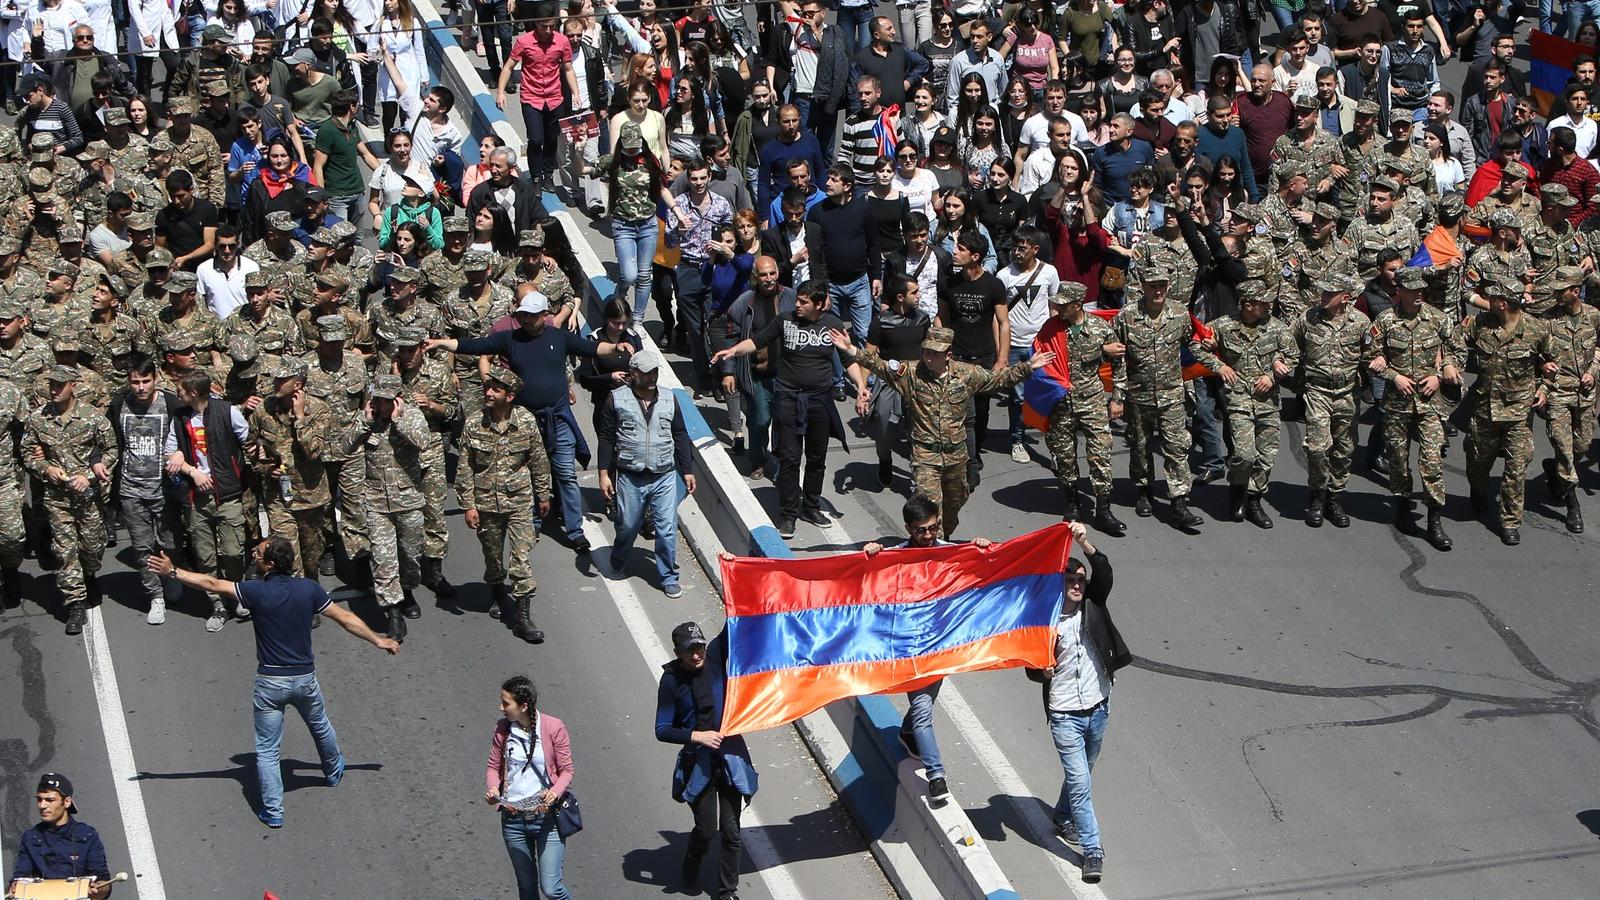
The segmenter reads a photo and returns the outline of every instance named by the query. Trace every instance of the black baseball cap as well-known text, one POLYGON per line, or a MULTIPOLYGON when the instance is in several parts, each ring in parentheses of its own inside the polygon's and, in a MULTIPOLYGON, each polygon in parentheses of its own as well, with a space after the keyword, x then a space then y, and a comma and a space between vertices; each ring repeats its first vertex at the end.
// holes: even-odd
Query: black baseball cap
MULTIPOLYGON (((66 776, 56 773, 45 773, 41 777, 35 792, 53 791, 58 793, 64 798, 72 798, 74 793, 72 784, 66 776)), ((76 811, 75 802, 69 802, 69 807, 76 811)))
POLYGON ((696 646, 704 646, 708 643, 699 625, 694 622, 685 622, 676 627, 671 634, 675 653, 682 653, 696 646))

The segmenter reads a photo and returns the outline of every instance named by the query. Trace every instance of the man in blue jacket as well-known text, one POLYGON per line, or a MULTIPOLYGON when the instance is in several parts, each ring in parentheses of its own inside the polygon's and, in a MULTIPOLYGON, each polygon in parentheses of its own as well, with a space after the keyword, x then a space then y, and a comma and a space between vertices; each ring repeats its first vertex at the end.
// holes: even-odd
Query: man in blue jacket
POLYGON ((1249 162, 1248 151, 1244 132, 1233 124, 1232 104, 1228 97, 1214 96, 1208 103, 1208 115, 1206 124, 1199 129, 1196 153, 1210 161, 1213 167, 1222 156, 1231 157, 1238 165, 1238 171, 1248 195, 1253 200, 1259 197, 1253 168, 1249 162))
POLYGON ((34 794, 41 820, 24 833, 20 840, 7 897, 16 892, 16 881, 25 878, 59 879, 92 876, 95 880, 88 889, 88 896, 94 900, 105 900, 113 890, 104 846, 95 828, 74 819, 73 787, 65 776, 47 772, 42 776, 34 794))
POLYGON ((698 886, 700 866, 715 830, 721 835, 717 899, 736 899, 742 841, 740 814, 756 792, 758 778, 742 736, 723 736, 720 731, 724 708, 726 673, 726 635, 709 644, 697 622, 684 622, 671 632, 676 659, 663 665, 657 698, 656 733, 658 741, 682 745, 675 766, 672 784, 673 798, 690 805, 695 821, 681 871, 684 887, 692 891, 698 886))

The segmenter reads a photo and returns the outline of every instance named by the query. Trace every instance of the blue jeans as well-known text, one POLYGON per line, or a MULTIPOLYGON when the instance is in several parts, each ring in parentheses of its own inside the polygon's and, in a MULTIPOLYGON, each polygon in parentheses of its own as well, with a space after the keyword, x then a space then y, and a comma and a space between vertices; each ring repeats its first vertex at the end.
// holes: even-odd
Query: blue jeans
POLYGON ((507 2, 503 0, 490 3, 477 3, 474 10, 480 36, 485 49, 485 57, 490 71, 498 72, 503 56, 510 56, 514 38, 513 28, 507 2))
POLYGON ((1103 702, 1086 715, 1051 711, 1047 714, 1050 725, 1052 738, 1064 771, 1064 782, 1055 809, 1058 820, 1073 822, 1077 829, 1085 855, 1102 850, 1099 830, 1092 803, 1091 788, 1091 773, 1102 744, 1108 718, 1108 702, 1103 702))
POLYGON ((657 475, 619 471, 615 472, 616 506, 615 537, 612 550, 612 568, 620 571, 625 564, 641 526, 648 516, 656 530, 655 556, 657 570, 663 590, 679 585, 679 572, 676 560, 676 531, 677 509, 682 493, 680 476, 675 469, 657 475))
POLYGON ((870 26, 875 14, 875 3, 867 3, 859 6, 839 7, 837 14, 837 25, 851 42, 852 57, 854 52, 868 46, 871 42, 870 26))
POLYGON ((629 222, 613 219, 611 225, 614 246, 619 268, 619 280, 617 295, 628 301, 630 291, 634 320, 642 320, 648 309, 651 296, 652 264, 659 234, 655 218, 647 218, 637 222, 629 222))
POLYGON ((561 503, 561 512, 564 534, 568 541, 575 542, 583 539, 582 529, 583 503, 581 491, 576 475, 576 439, 566 421, 560 418, 556 418, 549 424, 553 447, 548 448, 552 479, 561 503))
POLYGON ((329 211, 359 229, 362 215, 367 209, 367 195, 363 193, 341 197, 329 197, 329 211))
POLYGON ((539 900, 540 893, 549 900, 569 900, 570 895, 564 885, 563 874, 565 846, 555 823, 555 815, 547 815, 535 820, 502 815, 502 836, 512 863, 516 878, 518 900, 539 900))
POLYGON ((1294 12, 1284 7, 1274 4, 1269 4, 1269 9, 1280 31, 1284 31, 1293 26, 1296 16, 1294 12))
MULTIPOLYGON (((848 283, 831 282, 828 291, 832 312, 848 325, 852 342, 857 346, 863 346, 873 318, 874 305, 869 274, 865 273, 848 283)), ((834 361, 835 386, 846 384, 843 367, 836 354, 834 361)))
MULTIPOLYGON (((1024 442, 1026 427, 1023 418, 1023 386, 1019 383, 1010 390, 1010 402, 1008 412, 1008 423, 1011 440, 1013 444, 1024 442)), ((1032 347, 1010 347, 1008 354, 1008 366, 1030 359, 1032 355, 1032 347)))
POLYGON ((324 775, 332 782, 342 778, 344 761, 338 746, 335 731, 327 715, 319 684, 314 673, 297 676, 256 676, 253 692, 256 761, 261 794, 261 812, 268 817, 281 820, 283 816, 283 784, 280 766, 280 751, 283 733, 284 709, 291 706, 297 710, 309 729, 316 744, 324 775))
MULTIPOLYGON (((1564 31, 1567 36, 1575 35, 1583 21, 1593 19, 1600 19, 1600 0, 1564 0, 1563 6, 1564 14, 1564 31)), ((1541 19, 1544 15, 1546 0, 1541 0, 1541 19)))
POLYGON ((1194 381, 1195 396, 1194 427, 1196 449, 1199 455, 1196 470, 1222 470, 1226 464, 1226 451, 1219 416, 1218 395, 1221 389, 1221 378, 1205 377, 1194 381))
POLYGON ((909 707, 901 726, 902 732, 909 732, 914 736, 919 754, 924 764, 929 779, 944 777, 944 771, 934 729, 934 707, 943 679, 908 694, 909 707))
POLYGON ((752 376, 751 389, 744 394, 745 400, 746 425, 749 433, 749 457, 753 467, 763 467, 768 474, 775 472, 777 463, 770 450, 770 439, 773 415, 773 384, 770 376, 765 378, 752 376))

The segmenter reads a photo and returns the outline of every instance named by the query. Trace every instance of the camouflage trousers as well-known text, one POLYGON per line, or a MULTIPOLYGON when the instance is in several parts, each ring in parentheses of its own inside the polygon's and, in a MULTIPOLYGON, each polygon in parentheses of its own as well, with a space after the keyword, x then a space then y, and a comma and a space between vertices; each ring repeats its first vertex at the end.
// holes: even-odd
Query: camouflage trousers
POLYGON ((346 461, 324 461, 326 476, 333 491, 333 505, 337 512, 337 517, 330 514, 324 527, 324 544, 330 546, 335 538, 333 524, 337 520, 337 539, 342 545, 347 556, 352 557, 370 549, 366 528, 364 499, 366 475, 364 458, 357 457, 346 461))
POLYGON ((420 582, 420 560, 423 545, 424 523, 423 509, 394 512, 369 511, 367 522, 371 546, 374 592, 380 606, 389 607, 402 603, 405 589, 415 588, 420 582))
POLYGON ((1554 400, 1540 413, 1546 418, 1546 432, 1551 444, 1559 478, 1568 485, 1574 485, 1578 482, 1577 462, 1593 441, 1595 428, 1595 413, 1593 403, 1574 398, 1577 402, 1565 401, 1558 404, 1554 400))
POLYGON ((45 493, 43 504, 50 528, 51 550, 59 562, 55 573, 56 583, 66 604, 83 603, 87 598, 86 579, 94 577, 100 569, 106 542, 103 512, 93 494, 71 496, 52 489, 45 493))
POLYGON ((509 575, 511 594, 521 596, 532 595, 538 586, 532 573, 531 554, 537 538, 532 507, 528 506, 512 512, 498 513, 479 510, 480 523, 477 532, 485 564, 484 581, 492 586, 505 583, 509 575), (510 559, 504 558, 509 543, 510 559))
MULTIPOLYGON (((328 507, 315 507, 308 509, 294 509, 288 504, 274 498, 266 502, 266 515, 271 534, 286 538, 294 548, 295 556, 294 568, 302 576, 315 579, 318 575, 317 568, 325 549, 324 534, 327 525, 328 507)), ((247 527, 252 518, 246 513, 247 527)))
MULTIPOLYGON (((262 538, 261 520, 262 504, 259 498, 263 495, 262 480, 251 470, 247 469, 243 474, 244 493, 240 497, 243 513, 245 533, 245 546, 254 547, 262 538)), ((283 533, 293 541, 292 531, 282 532, 273 524, 271 531, 283 533)), ((268 519, 271 525, 271 515, 269 510, 268 519)))
POLYGON ((959 513, 969 497, 970 491, 967 479, 967 460, 956 463, 940 464, 923 463, 912 460, 912 478, 915 492, 926 496, 941 508, 941 521, 944 535, 947 539, 953 534, 958 524, 959 513))
POLYGON ((1079 436, 1083 439, 1093 493, 1097 499, 1110 496, 1112 485, 1112 442, 1105 394, 1081 398, 1069 395, 1056 405, 1049 418, 1045 442, 1054 462, 1057 479, 1071 500, 1076 498, 1079 478, 1077 450, 1079 436))
POLYGON ((1266 492, 1280 446, 1281 417, 1276 395, 1265 399, 1236 397, 1230 394, 1226 406, 1226 419, 1232 450, 1227 459, 1228 484, 1233 487, 1243 487, 1249 492, 1258 494, 1266 492))
POLYGON ((1383 421, 1384 435, 1388 458, 1389 489, 1394 496, 1408 499, 1412 490, 1412 474, 1410 462, 1410 445, 1414 439, 1418 449, 1418 468, 1427 504, 1431 507, 1442 507, 1445 502, 1443 463, 1441 451, 1445 438, 1438 409, 1433 404, 1425 404, 1417 411, 1395 408, 1385 410, 1383 421))
POLYGON ((1152 438, 1159 437, 1169 498, 1187 497, 1191 486, 1191 475, 1187 459, 1192 443, 1186 424, 1185 408, 1183 402, 1173 402, 1163 405, 1130 403, 1126 406, 1128 426, 1127 434, 1130 451, 1130 477, 1139 488, 1152 486, 1154 475, 1152 438))
POLYGON ((423 519, 423 536, 422 556, 434 559, 444 559, 448 551, 449 535, 445 511, 447 488, 444 454, 440 452, 432 458, 423 473, 422 489, 424 504, 422 509, 423 519))
POLYGON ((1497 459, 1505 459, 1499 494, 1499 515, 1502 528, 1520 527, 1524 510, 1526 471, 1533 454, 1531 428, 1527 420, 1496 421, 1484 416, 1474 415, 1469 420, 1466 448, 1466 470, 1469 483, 1475 492, 1487 493, 1491 469, 1497 459))
POLYGON ((15 570, 20 566, 23 558, 26 530, 24 525, 22 493, 15 478, 0 475, 0 569, 15 570))
POLYGON ((1355 425, 1357 413, 1356 397, 1353 391, 1333 393, 1309 387, 1304 392, 1305 414, 1305 431, 1303 444, 1307 461, 1308 485, 1311 490, 1344 491, 1348 482, 1356 439, 1355 425))
POLYGON ((218 504, 202 494, 184 510, 184 521, 190 545, 192 560, 198 571, 229 581, 242 581, 245 567, 245 525, 242 501, 236 499, 218 504))

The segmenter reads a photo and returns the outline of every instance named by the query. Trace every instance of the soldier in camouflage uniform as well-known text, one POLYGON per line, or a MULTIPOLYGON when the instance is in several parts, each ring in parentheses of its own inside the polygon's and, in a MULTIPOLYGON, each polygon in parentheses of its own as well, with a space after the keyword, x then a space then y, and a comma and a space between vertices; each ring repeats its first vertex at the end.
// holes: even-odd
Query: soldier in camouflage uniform
POLYGON ((1296 123, 1294 128, 1277 138, 1270 152, 1273 163, 1269 172, 1268 183, 1262 187, 1267 192, 1276 192, 1286 174, 1280 168, 1283 163, 1293 163, 1311 180, 1307 189, 1316 198, 1325 197, 1334 186, 1334 178, 1330 175, 1332 166, 1340 161, 1341 151, 1339 139, 1319 125, 1320 110, 1317 96, 1310 94, 1296 95, 1294 100, 1296 123))
POLYGON ((32 385, 31 397, 33 406, 41 406, 49 402, 52 397, 49 374, 52 369, 63 366, 78 371, 78 381, 73 392, 78 403, 105 412, 109 408, 114 389, 120 393, 123 385, 111 385, 94 370, 80 364, 80 341, 72 329, 63 329, 61 333, 48 338, 53 366, 38 375, 32 385))
POLYGON ((76 223, 68 223, 61 226, 58 236, 59 242, 58 247, 62 259, 79 267, 74 290, 75 296, 87 309, 96 288, 107 271, 106 267, 97 259, 83 255, 84 241, 84 229, 76 223))
POLYGON ((1307 204, 1312 216, 1310 226, 1283 248, 1279 255, 1280 265, 1275 315, 1288 326, 1301 317, 1306 311, 1321 304, 1321 292, 1315 283, 1322 273, 1332 270, 1355 270, 1355 255, 1336 233, 1339 211, 1333 203, 1307 204))
POLYGON ((236 334, 247 334, 254 338, 263 357, 262 364, 275 369, 277 359, 300 357, 305 351, 300 329, 286 311, 273 303, 271 286, 267 273, 258 270, 245 275, 246 302, 235 309, 221 325, 222 343, 236 334))
POLYGON ((9 205, 24 193, 22 178, 23 170, 22 148, 19 135, 15 129, 0 129, 0 205, 9 205))
POLYGON ((1233 209, 1227 232, 1243 245, 1243 250, 1236 254, 1246 267, 1246 280, 1269 284, 1281 269, 1275 249, 1259 206, 1252 204, 1241 204, 1233 209))
POLYGON ((164 131, 155 135, 144 147, 143 166, 136 170, 129 170, 124 173, 135 188, 130 194, 134 210, 154 216, 170 200, 165 185, 165 177, 176 168, 173 164, 175 145, 164 131))
POLYGON ((1583 302, 1584 269, 1566 266, 1555 272, 1550 281, 1558 305, 1549 325, 1552 359, 1542 371, 1548 401, 1542 413, 1546 420, 1546 432, 1553 450, 1553 458, 1544 461, 1543 468, 1552 498, 1566 503, 1566 526, 1571 533, 1582 533, 1584 527, 1577 492, 1578 476, 1577 459, 1593 442, 1595 421, 1596 379, 1600 377, 1600 310, 1583 302))
POLYGON ((1499 280, 1527 284, 1531 282, 1532 257, 1522 238, 1525 220, 1512 210, 1501 209, 1486 223, 1492 228, 1494 237, 1491 242, 1473 248, 1468 255, 1465 276, 1469 304, 1480 310, 1488 309, 1490 305, 1486 288, 1499 280))
MULTIPOLYGON (((369 374, 362 356, 345 348, 348 335, 342 317, 328 316, 318 321, 319 337, 317 349, 304 357, 307 375, 306 391, 327 404, 339 422, 349 422, 356 417, 365 402, 369 374)), ((335 443, 328 448, 322 458, 337 500, 339 540, 349 558, 363 557, 370 550, 363 501, 366 477, 361 449, 335 443)), ((330 512, 324 522, 326 551, 316 561, 324 575, 333 573, 334 561, 332 554, 334 518, 330 512)))
POLYGON ((498 275, 496 280, 514 293, 520 283, 529 283, 548 298, 553 322, 558 327, 564 327, 577 308, 578 298, 569 279, 558 267, 554 259, 545 255, 546 238, 543 225, 536 224, 518 233, 518 262, 498 275))
POLYGON ((1265 237, 1279 254, 1302 234, 1311 221, 1313 202, 1305 198, 1309 187, 1308 172, 1298 160, 1291 160, 1273 166, 1277 188, 1259 204, 1261 223, 1265 228, 1265 237))
POLYGON ((235 334, 227 340, 227 353, 231 366, 223 383, 222 397, 248 414, 255 411, 267 397, 272 395, 274 386, 272 382, 276 368, 275 360, 270 367, 263 366, 263 359, 255 338, 248 334, 235 334))
POLYGON ((209 371, 199 366, 195 340, 188 331, 179 329, 163 333, 156 338, 156 344, 161 354, 162 363, 157 375, 157 385, 162 390, 176 393, 183 377, 205 370, 209 376, 209 371))
POLYGON ((226 177, 223 152, 210 132, 193 126, 192 117, 198 107, 196 99, 189 97, 175 97, 167 105, 170 126, 162 133, 173 145, 172 166, 189 171, 194 178, 196 194, 221 209, 226 207, 226 177))
MULTIPOLYGON (((1454 321, 1459 322, 1464 301, 1465 251, 1459 259, 1446 264, 1423 269, 1427 282, 1424 298, 1425 302, 1444 312, 1454 321)), ((1443 196, 1438 206, 1439 224, 1435 231, 1448 231, 1457 248, 1465 250, 1469 242, 1463 237, 1461 225, 1466 213, 1464 198, 1460 193, 1452 192, 1443 196)))
POLYGON ((168 305, 167 285, 173 270, 173 256, 166 248, 154 247, 153 243, 139 266, 141 277, 130 283, 130 298, 129 305, 132 311, 148 329, 154 329, 157 323, 152 320, 168 305))
POLYGON ((76 333, 89 318, 89 304, 81 302, 76 293, 76 284, 79 272, 77 265, 57 257, 46 268, 45 290, 33 298, 28 312, 32 330, 41 336, 61 334, 65 332, 76 333))
MULTIPOLYGON (((487 336, 495 322, 512 313, 517 303, 511 290, 502 283, 488 281, 492 261, 489 253, 473 250, 463 257, 464 280, 455 293, 448 298, 443 313, 447 335, 458 340, 487 336)), ((454 371, 459 382, 462 403, 468 417, 475 415, 482 404, 482 370, 487 367, 487 358, 458 354, 454 359, 454 371)))
MULTIPOLYGON (((1393 210, 1396 218, 1413 223, 1421 236, 1431 231, 1436 221, 1434 204, 1422 188, 1410 180, 1412 172, 1409 162, 1385 155, 1380 162, 1380 176, 1388 178, 1396 183, 1398 189, 1393 210)), ((1431 170, 1428 176, 1430 182, 1435 180, 1431 170)))
POLYGON ((1185 395, 1182 371, 1182 353, 1193 341, 1193 324, 1186 308, 1166 302, 1170 273, 1159 268, 1145 271, 1138 289, 1129 292, 1128 302, 1112 322, 1115 337, 1126 349, 1127 384, 1122 394, 1112 399, 1126 406, 1130 452, 1130 476, 1139 490, 1134 512, 1141 517, 1152 516, 1153 468, 1151 438, 1160 437, 1173 525, 1187 529, 1197 528, 1203 520, 1188 508, 1187 499, 1192 484, 1187 459, 1192 444, 1185 420, 1185 395))
POLYGON ((1490 235, 1492 241, 1493 221, 1496 213, 1502 210, 1510 210, 1525 229, 1538 219, 1541 205, 1539 199, 1527 192, 1527 170, 1519 163, 1504 168, 1499 190, 1480 200, 1472 207, 1464 221, 1464 228, 1469 234, 1490 235))
POLYGON ((419 263, 419 296, 441 309, 456 296, 462 284, 467 281, 462 262, 472 239, 472 228, 464 212, 458 212, 444 218, 442 225, 444 244, 441 250, 430 254, 419 263))
POLYGON ((1422 187, 1429 201, 1438 199, 1437 180, 1434 175, 1429 155, 1419 142, 1414 141, 1416 123, 1410 111, 1396 107, 1391 110, 1389 140, 1381 145, 1379 151, 1379 169, 1386 161, 1384 157, 1398 160, 1409 167, 1407 183, 1422 187))
POLYGON ((27 302, 45 292, 42 274, 22 265, 22 244, 12 231, 0 236, 0 292, 8 293, 27 302))
POLYGON ((1049 414, 1046 443, 1066 499, 1063 519, 1075 521, 1079 518, 1077 440, 1082 435, 1090 474, 1090 484, 1096 502, 1092 521, 1096 530, 1119 536, 1127 530, 1111 509, 1112 471, 1112 441, 1109 417, 1121 417, 1123 410, 1120 401, 1113 402, 1108 416, 1108 396, 1100 375, 1103 360, 1110 360, 1115 395, 1126 395, 1124 353, 1108 321, 1084 311, 1085 289, 1081 282, 1063 282, 1050 300, 1052 318, 1042 326, 1033 346, 1036 351, 1046 348, 1058 332, 1065 330, 1071 389, 1049 414))
POLYGON ((212 374, 214 380, 221 381, 229 366, 224 356, 226 340, 224 326, 207 305, 198 303, 196 276, 187 271, 175 271, 167 277, 165 285, 167 305, 158 310, 145 327, 159 335, 177 331, 185 332, 192 340, 197 356, 197 364, 212 374))
POLYGON ((373 346, 368 322, 346 299, 350 286, 348 270, 342 266, 336 265, 326 270, 306 277, 312 286, 309 303, 303 305, 295 317, 303 344, 310 351, 314 351, 320 339, 318 320, 326 316, 335 316, 344 320, 346 337, 345 348, 358 353, 364 361, 371 355, 373 346))
POLYGON ((286 278, 302 268, 305 260, 305 248, 290 236, 298 225, 287 211, 277 210, 265 215, 265 228, 261 237, 246 248, 243 255, 258 265, 261 271, 267 275, 270 282, 276 284, 280 278, 286 278))
POLYGON ((295 571, 314 580, 317 575, 317 561, 322 558, 326 510, 330 502, 329 479, 323 460, 330 446, 342 440, 344 426, 349 424, 306 388, 306 365, 299 359, 283 357, 275 362, 273 393, 249 415, 250 433, 245 452, 258 476, 271 533, 287 538, 295 550, 295 571))
POLYGON ((76 203, 76 186, 83 174, 81 162, 70 155, 56 153, 55 138, 50 134, 36 133, 30 138, 28 172, 25 176, 25 180, 31 179, 35 172, 43 172, 45 176, 44 187, 58 196, 63 203, 62 221, 71 220, 71 216, 66 214, 76 203))
POLYGON ((462 456, 455 486, 467 526, 477 531, 485 563, 485 580, 493 588, 494 604, 490 614, 509 614, 515 634, 531 643, 542 643, 544 635, 531 621, 531 599, 537 587, 529 560, 537 537, 534 517, 548 514, 552 489, 550 467, 536 419, 530 411, 512 401, 522 386, 520 376, 496 366, 485 381, 484 411, 465 422, 461 442, 462 456), (511 577, 509 602, 505 579, 511 577), (504 555, 509 540, 510 559, 504 555))
POLYGON ((126 384, 128 364, 134 354, 153 356, 157 352, 150 335, 121 305, 127 287, 117 276, 107 274, 100 277, 91 294, 89 318, 79 333, 82 354, 87 365, 113 384, 126 384))
POLYGON ((1228 429, 1233 450, 1228 459, 1229 508, 1234 521, 1247 521, 1261 528, 1272 528, 1274 523, 1262 505, 1278 450, 1281 424, 1278 397, 1278 382, 1290 376, 1298 362, 1298 349, 1286 324, 1271 316, 1272 296, 1262 288, 1242 291, 1238 313, 1210 323, 1213 334, 1211 345, 1199 344, 1195 350, 1196 359, 1218 374, 1226 386, 1225 400, 1228 429))
POLYGON ((1305 408, 1305 434, 1304 439, 1310 494, 1304 520, 1312 527, 1320 527, 1325 518, 1338 528, 1347 527, 1350 521, 1342 506, 1342 494, 1348 481, 1354 447, 1359 370, 1371 320, 1351 303, 1365 286, 1355 274, 1329 272, 1320 283, 1324 303, 1293 323, 1292 332, 1300 356, 1305 408))
POLYGON ((1533 273, 1532 291, 1533 301, 1525 311, 1542 319, 1559 314, 1553 276, 1559 268, 1579 266, 1587 255, 1586 247, 1568 221, 1568 213, 1578 203, 1565 185, 1547 184, 1540 188, 1541 207, 1539 216, 1530 223, 1524 233, 1524 239, 1530 255, 1533 273))
POLYGON ((392 366, 394 351, 393 342, 400 328, 408 326, 421 327, 432 337, 445 334, 445 320, 439 308, 419 297, 420 271, 408 266, 396 266, 389 272, 386 294, 380 301, 369 306, 368 317, 377 352, 376 364, 380 370, 387 370, 392 366))
POLYGON ((1360 216, 1360 206, 1368 197, 1367 185, 1377 176, 1378 150, 1380 143, 1377 128, 1377 120, 1381 109, 1373 100, 1361 100, 1357 103, 1353 130, 1338 137, 1338 153, 1330 168, 1333 179, 1341 222, 1347 224, 1360 216))
POLYGON ((1396 499, 1396 527, 1405 535, 1417 534, 1409 452, 1414 437, 1418 450, 1418 465, 1428 512, 1426 540, 1439 551, 1449 551, 1453 543, 1441 527, 1445 498, 1442 450, 1445 440, 1439 406, 1442 385, 1461 383, 1462 349, 1458 327, 1446 314, 1422 302, 1427 280, 1421 268, 1405 267, 1397 274, 1394 306, 1380 314, 1369 329, 1370 338, 1365 353, 1368 367, 1381 375, 1386 384, 1382 399, 1389 488, 1396 499))
POLYGON ((1351 223, 1342 238, 1356 258, 1357 270, 1363 281, 1370 281, 1377 276, 1376 257, 1382 249, 1394 249, 1408 260, 1420 243, 1420 237, 1415 224, 1400 218, 1394 213, 1394 204, 1400 188, 1391 178, 1379 177, 1370 182, 1368 207, 1362 216, 1351 223))
MULTIPOLYGON (((339 241, 334 256, 336 262, 347 267, 350 272, 349 278, 352 285, 364 285, 368 283, 375 264, 375 258, 373 251, 357 244, 358 228, 349 222, 341 222, 332 229, 335 238, 339 241)), ((352 298, 353 303, 360 298, 352 298)))
POLYGON ((44 508, 50 524, 52 552, 57 562, 54 579, 67 607, 66 634, 79 635, 86 621, 86 604, 100 599, 96 578, 107 542, 101 505, 105 501, 120 452, 110 421, 101 412, 76 401, 74 391, 80 373, 73 367, 53 366, 50 372, 52 401, 29 415, 24 422, 21 455, 25 466, 44 483, 44 508))
POLYGON ((223 24, 213 22, 204 28, 200 36, 199 47, 184 54, 183 61, 171 74, 167 92, 169 106, 179 97, 197 104, 201 98, 210 95, 209 87, 214 84, 223 84, 234 104, 242 103, 247 95, 244 78, 244 64, 230 52, 228 45, 234 38, 234 32, 223 24))
POLYGON ((105 132, 103 139, 108 151, 107 158, 117 172, 137 172, 147 166, 148 143, 145 138, 130 131, 131 122, 125 108, 114 105, 105 112, 104 122, 105 132))
POLYGON ((158 249, 167 256, 167 265, 170 269, 171 255, 154 244, 154 222, 153 213, 133 211, 126 215, 126 229, 130 247, 114 254, 110 271, 122 279, 127 289, 124 304, 126 311, 142 318, 141 311, 135 300, 143 295, 145 284, 149 278, 147 267, 151 254, 158 249))
POLYGON ((371 400, 357 420, 356 447, 365 456, 367 521, 371 539, 374 588, 378 603, 387 612, 389 637, 402 642, 408 629, 405 620, 420 618, 421 612, 412 591, 420 582, 420 561, 423 541, 423 484, 429 449, 434 439, 422 413, 405 402, 403 385, 398 375, 380 374, 374 378, 371 400))
POLYGON ((87 169, 77 184, 77 208, 84 222, 93 227, 104 220, 106 209, 106 198, 112 191, 120 191, 132 198, 137 195, 138 187, 136 182, 121 172, 116 163, 112 162, 110 148, 104 140, 90 142, 82 153, 87 169))
MULTIPOLYGON (((423 509, 424 533, 421 564, 422 582, 440 598, 450 599, 456 591, 443 573, 443 563, 448 551, 449 535, 445 513, 447 487, 444 445, 444 435, 454 432, 461 424, 465 386, 459 392, 449 366, 444 360, 429 356, 422 347, 427 336, 419 327, 401 328, 396 340, 396 368, 404 388, 407 404, 424 414, 433 435, 427 453, 423 485, 424 504, 423 509)), ((480 395, 474 414, 481 409, 481 385, 477 388, 480 395)))
POLYGON ((1496 459, 1505 459, 1500 487, 1498 515, 1502 542, 1509 547, 1520 543, 1527 466, 1533 451, 1529 412, 1544 407, 1548 398, 1540 378, 1541 366, 1556 359, 1548 325, 1523 311, 1530 298, 1522 284, 1498 280, 1489 287, 1490 309, 1467 321, 1463 336, 1478 375, 1471 388, 1472 409, 1466 445, 1466 466, 1472 506, 1481 515, 1489 510, 1489 476, 1496 459))
POLYGON ((1171 274, 1172 280, 1168 288, 1169 295, 1186 300, 1193 296, 1199 265, 1181 230, 1179 216, 1188 215, 1188 200, 1183 198, 1177 205, 1169 205, 1160 227, 1151 231, 1134 249, 1132 274, 1136 277, 1143 267, 1153 265, 1164 268, 1171 274))
POLYGON ((0 379, 22 388, 33 383, 51 362, 51 354, 47 343, 29 330, 26 306, 17 295, 0 292, 0 379))
POLYGON ((8 381, 0 380, 0 610, 18 607, 22 601, 19 570, 23 557, 26 534, 23 512, 22 469, 15 451, 24 423, 32 408, 20 389, 8 381))
POLYGON ((848 365, 851 360, 900 392, 911 449, 912 478, 916 493, 924 494, 941 508, 943 533, 947 540, 958 526, 960 510, 970 495, 967 480, 966 409, 976 394, 1001 392, 1023 381, 1032 368, 1043 368, 1055 355, 1047 352, 997 371, 950 359, 949 352, 955 334, 948 328, 930 328, 922 342, 922 362, 908 367, 896 361, 885 361, 871 348, 856 349, 843 331, 830 331, 832 341, 848 365))

